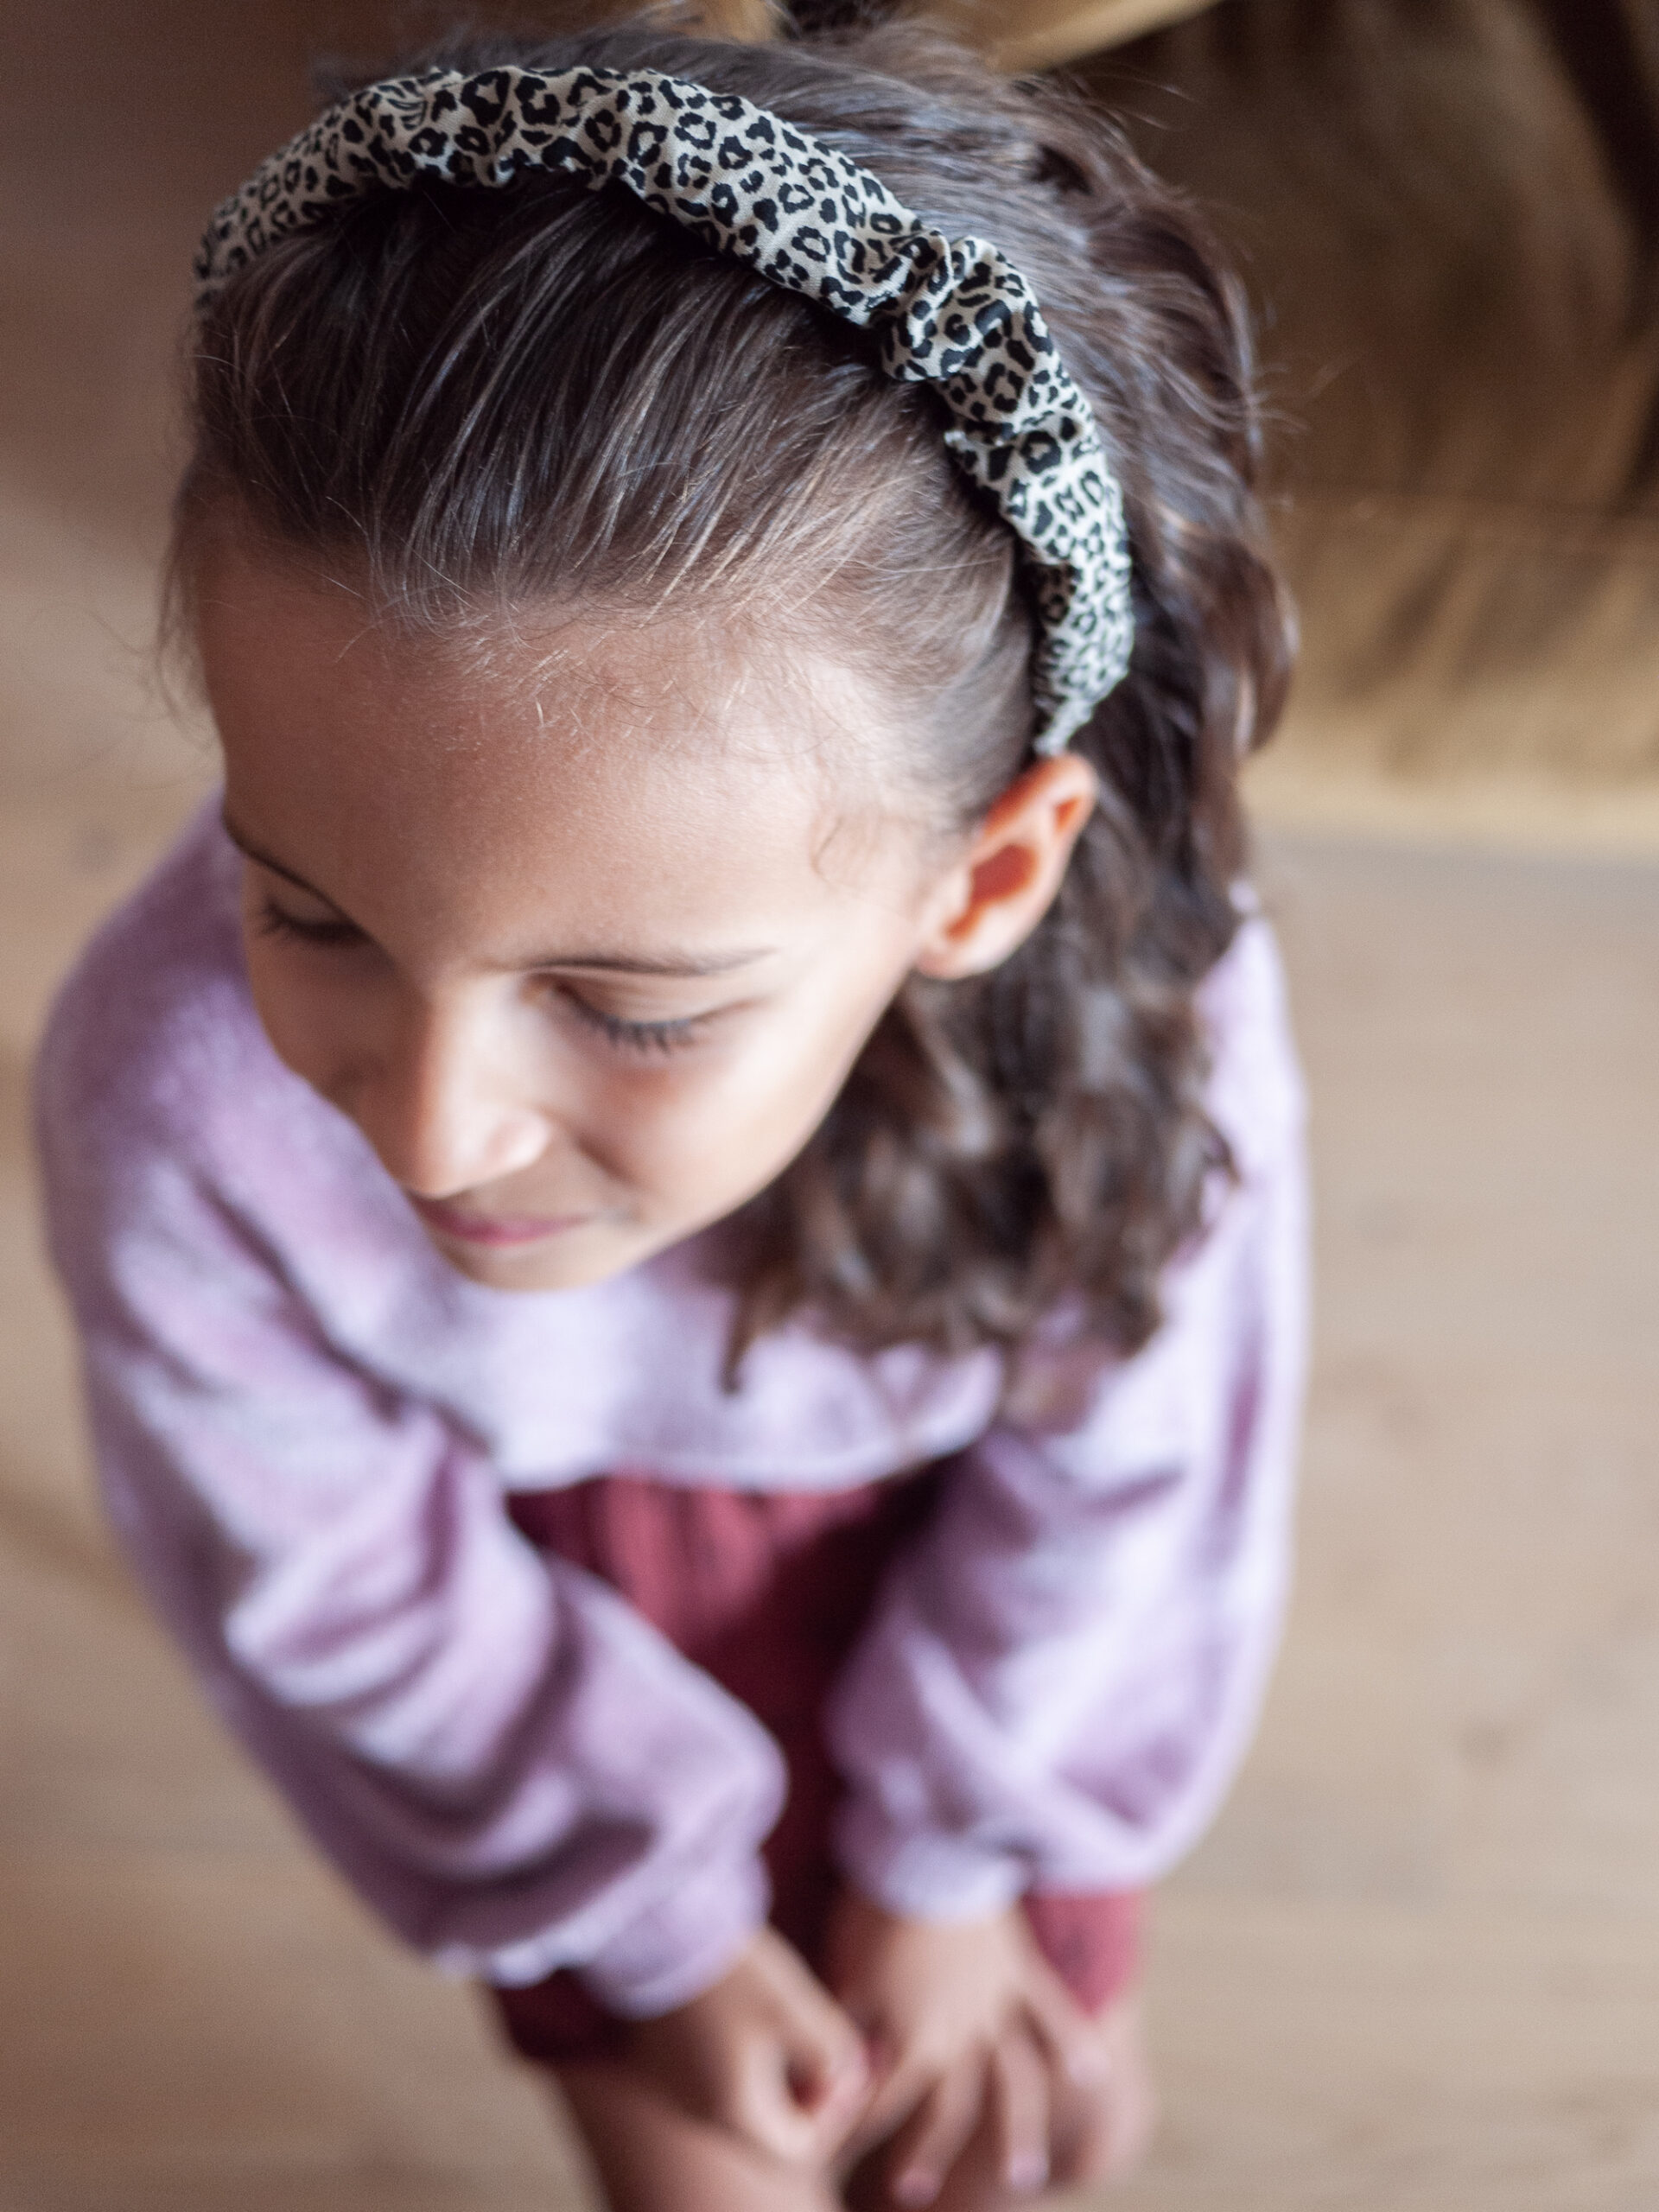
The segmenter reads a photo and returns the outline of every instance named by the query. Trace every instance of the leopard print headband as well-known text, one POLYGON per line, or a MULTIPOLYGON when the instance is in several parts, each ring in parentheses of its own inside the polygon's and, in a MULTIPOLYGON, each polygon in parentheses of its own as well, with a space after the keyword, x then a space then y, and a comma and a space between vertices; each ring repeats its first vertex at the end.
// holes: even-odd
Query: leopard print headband
POLYGON ((429 178, 463 185, 505 187, 526 170, 557 171, 594 190, 611 181, 779 286, 819 302, 852 324, 879 329, 887 374, 934 385, 952 417, 944 439, 957 462, 991 498, 1023 545, 1042 630, 1034 670, 1039 753, 1057 753, 1127 671, 1134 639, 1131 569, 1122 495, 1090 407, 1061 361, 1031 288, 993 245, 931 230, 868 171, 781 118, 741 98, 654 72, 579 68, 552 74, 504 67, 470 77, 446 70, 371 85, 334 106, 262 167, 216 213, 195 262, 199 309, 272 240, 313 226, 341 200, 429 178))

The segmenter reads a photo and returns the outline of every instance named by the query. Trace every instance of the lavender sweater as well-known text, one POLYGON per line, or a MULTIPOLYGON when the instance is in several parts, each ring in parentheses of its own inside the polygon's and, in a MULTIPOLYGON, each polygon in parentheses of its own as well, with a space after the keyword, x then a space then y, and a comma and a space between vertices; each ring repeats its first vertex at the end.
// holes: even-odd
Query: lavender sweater
POLYGON ((507 1520, 502 1496, 628 1467, 676 1483, 826 1491, 952 1458, 940 1513, 897 1568, 833 1698, 830 1738, 849 1791, 837 1849, 855 1885, 897 1913, 947 1918, 995 1910, 1024 1891, 1135 1887, 1166 1870, 1210 1818, 1249 1735, 1281 1611, 1303 1351, 1305 1280, 1301 1103, 1270 933, 1253 920, 1205 988, 1215 1058, 1211 1106, 1243 1170, 1202 1243, 1170 1269, 1164 1328, 1128 1363, 1057 1348, 1033 1352, 1011 1382, 992 1352, 950 1362, 909 1349, 861 1358, 791 1326, 752 1351, 734 1395, 720 1388, 727 1297, 699 1279, 695 1243, 588 1289, 512 1294, 472 1285, 442 1262, 355 1128, 279 1065, 251 1005, 235 918, 238 861, 210 811, 95 941, 59 999, 38 1069, 38 1112, 53 1250, 79 1320, 99 1465, 113 1522, 155 1602, 229 1722, 368 1903, 443 1966, 515 1984, 573 1965, 601 2000, 632 2016, 669 2009, 715 1980, 766 1910, 758 1847, 779 1809, 782 1763, 758 1722, 594 1578, 534 1551, 507 1520))

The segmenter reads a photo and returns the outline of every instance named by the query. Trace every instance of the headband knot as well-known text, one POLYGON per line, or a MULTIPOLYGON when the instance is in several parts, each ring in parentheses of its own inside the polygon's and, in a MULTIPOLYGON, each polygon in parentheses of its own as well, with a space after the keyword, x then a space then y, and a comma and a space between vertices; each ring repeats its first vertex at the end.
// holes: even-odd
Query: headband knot
POLYGON ((909 212, 873 174, 785 119, 741 98, 652 71, 580 67, 554 73, 505 66, 470 76, 447 70, 371 85, 339 103, 273 156, 216 213, 195 262, 199 310, 210 305, 231 276, 283 236, 318 226, 343 200, 428 181, 501 188, 532 170, 564 175, 593 190, 612 182, 772 283, 880 335, 883 367, 893 379, 932 386, 951 417, 944 442, 959 466, 988 496, 1022 543, 1042 630, 1033 671, 1040 753, 1058 753, 1127 671, 1134 641, 1131 568, 1122 493, 1090 408, 1063 365, 1032 289, 996 246, 971 237, 950 238, 909 212))

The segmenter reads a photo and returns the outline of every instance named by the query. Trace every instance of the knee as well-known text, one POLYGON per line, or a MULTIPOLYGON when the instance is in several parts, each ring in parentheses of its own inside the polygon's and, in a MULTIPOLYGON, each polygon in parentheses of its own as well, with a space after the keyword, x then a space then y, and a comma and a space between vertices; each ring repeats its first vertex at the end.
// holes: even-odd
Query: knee
POLYGON ((1158 2118, 1157 2099, 1152 2078, 1137 2050, 1122 2056, 1103 2091, 1064 2116, 1055 2129, 1053 2171, 1055 2182, 1068 2187, 1122 2179, 1138 2167, 1150 2146, 1158 2118))
POLYGON ((1151 2129, 1135 2136, 1114 2120, 1099 2123, 1062 2145, 1055 2159, 1052 2177, 1055 2184, 1069 2188, 1108 2183, 1122 2178, 1135 2169, 1144 2153, 1151 2129))

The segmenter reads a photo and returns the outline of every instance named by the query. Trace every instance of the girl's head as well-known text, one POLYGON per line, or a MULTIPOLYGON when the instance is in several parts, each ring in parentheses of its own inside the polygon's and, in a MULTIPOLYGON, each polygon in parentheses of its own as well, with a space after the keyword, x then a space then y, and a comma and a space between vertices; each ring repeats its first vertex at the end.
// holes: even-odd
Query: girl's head
POLYGON ((885 376, 874 340, 715 253, 626 196, 537 176, 490 192, 432 186, 345 202, 326 224, 274 245, 231 282, 207 316, 195 377, 196 451, 180 499, 176 575, 226 744, 228 820, 249 851, 249 957, 260 1008, 283 1056, 358 1121, 448 1256, 485 1281, 529 1287, 594 1280, 730 1216, 718 1261, 741 1288, 741 1336, 801 1307, 860 1343, 1014 1341, 1065 1292, 1125 1346, 1154 1325, 1156 1271, 1192 1227, 1215 1145, 1203 1116, 1192 991, 1230 936, 1240 850, 1235 760, 1271 717, 1283 683, 1284 629, 1256 542, 1247 366, 1234 302, 1181 211, 1096 120, 996 83, 914 29, 760 48, 698 42, 637 27, 445 59, 653 68, 747 95, 849 154, 941 230, 992 238, 1031 281, 1105 435, 1128 496, 1137 576, 1135 664, 1065 755, 1033 765, 1032 614, 1012 533, 950 459, 938 399, 885 376))

